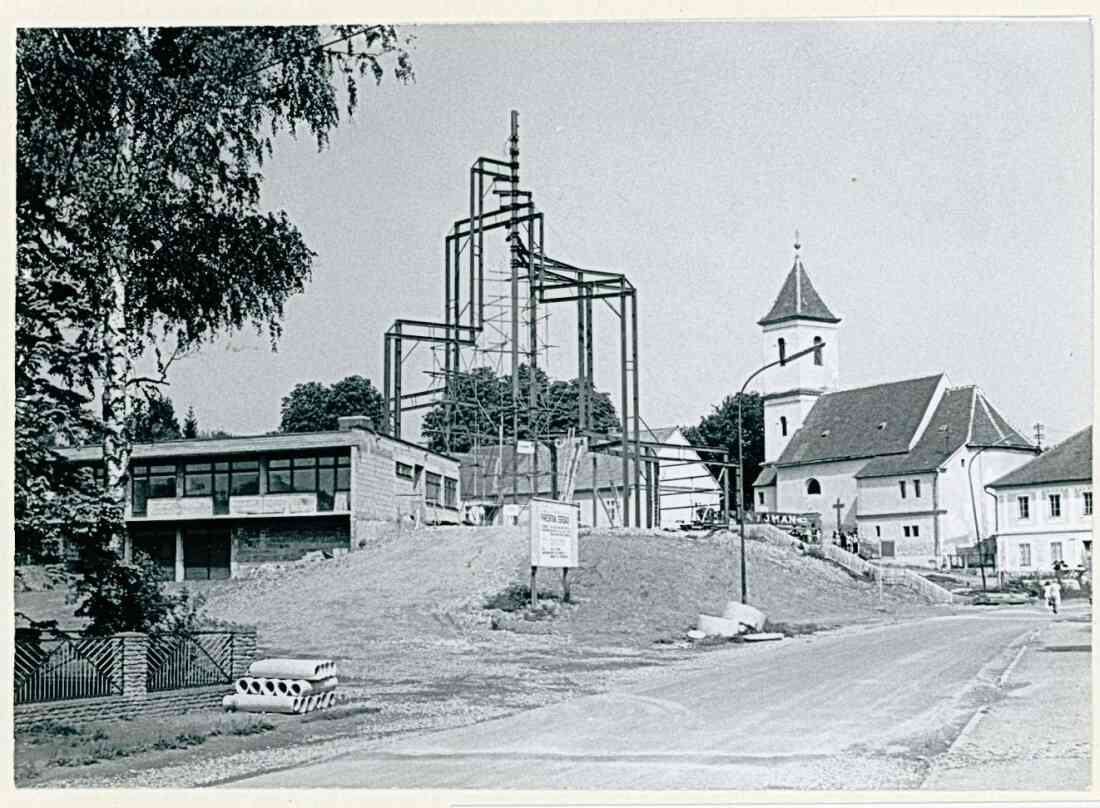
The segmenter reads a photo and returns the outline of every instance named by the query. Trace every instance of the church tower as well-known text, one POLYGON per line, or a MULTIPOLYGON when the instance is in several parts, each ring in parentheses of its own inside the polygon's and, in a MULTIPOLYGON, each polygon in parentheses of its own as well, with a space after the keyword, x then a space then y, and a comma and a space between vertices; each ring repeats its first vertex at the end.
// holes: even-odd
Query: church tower
POLYGON ((819 396, 825 392, 836 390, 839 383, 839 318, 832 313, 815 290, 803 265, 799 252, 801 247, 796 233, 794 263, 770 311, 758 323, 763 329, 764 363, 787 357, 816 344, 823 344, 823 349, 789 363, 771 368, 760 376, 764 399, 765 441, 765 463, 777 461, 791 437, 800 427, 819 396))

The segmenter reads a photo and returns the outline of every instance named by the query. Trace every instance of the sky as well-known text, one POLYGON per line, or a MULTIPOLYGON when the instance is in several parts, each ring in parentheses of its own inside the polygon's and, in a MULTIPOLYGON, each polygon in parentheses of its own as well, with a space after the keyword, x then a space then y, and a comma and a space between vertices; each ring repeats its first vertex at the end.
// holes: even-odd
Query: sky
MULTIPOLYGON (((278 352, 252 333, 227 336, 174 366, 169 392, 180 415, 193 405, 201 428, 255 435, 278 427, 281 398, 297 383, 362 374, 381 387, 383 333, 396 317, 442 319, 444 234, 468 207, 468 168, 477 156, 504 157, 510 110, 519 110, 522 183, 546 216, 546 253, 571 264, 626 273, 638 289, 642 416, 652 426, 695 424, 761 364, 764 348, 758 320, 769 310, 792 263, 796 228, 807 273, 826 304, 841 318, 840 387, 847 388, 944 372, 953 385, 978 384, 1011 423, 1029 436, 1041 421, 1049 444, 1092 422, 1092 45, 1087 21, 1014 21, 830 21, 412 26, 415 84, 363 85, 357 115, 338 129, 323 153, 311 141, 280 140, 266 168, 265 206, 288 212, 317 256, 308 290, 288 303, 278 352)), ((551 376, 574 376, 573 320, 566 306, 546 323, 551 376)), ((599 317, 596 382, 617 401, 617 322, 608 310, 599 317)), ((486 247, 491 268, 506 255, 500 230, 486 247)), ((430 355, 412 358, 411 377, 430 366, 430 355)))

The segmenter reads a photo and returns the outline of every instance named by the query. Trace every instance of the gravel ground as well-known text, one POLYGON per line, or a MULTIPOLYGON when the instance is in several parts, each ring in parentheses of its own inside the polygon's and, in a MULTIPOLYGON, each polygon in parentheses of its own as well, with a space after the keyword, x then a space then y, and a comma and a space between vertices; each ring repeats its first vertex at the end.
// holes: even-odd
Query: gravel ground
MULTIPOLYGON (((187 752, 99 764, 79 771, 51 771, 36 786, 187 786, 216 783, 351 751, 379 738, 462 726, 630 683, 657 666, 691 663, 701 652, 683 639, 699 612, 720 614, 726 601, 737 597, 738 549, 732 534, 593 534, 581 538, 581 568, 569 574, 574 602, 527 620, 524 614, 483 608, 486 599, 528 579, 526 530, 501 528, 440 528, 408 532, 340 558, 272 567, 252 577, 208 585, 208 610, 214 617, 257 625, 261 656, 322 656, 338 661, 344 705, 323 721, 281 720, 279 730, 253 739, 211 743, 187 752)), ((878 588, 822 560, 806 557, 791 548, 751 540, 747 544, 750 600, 773 620, 796 631, 906 619, 942 612, 907 590, 887 588, 880 603, 878 588)), ((558 592, 561 577, 547 573, 540 576, 540 595, 558 592)))

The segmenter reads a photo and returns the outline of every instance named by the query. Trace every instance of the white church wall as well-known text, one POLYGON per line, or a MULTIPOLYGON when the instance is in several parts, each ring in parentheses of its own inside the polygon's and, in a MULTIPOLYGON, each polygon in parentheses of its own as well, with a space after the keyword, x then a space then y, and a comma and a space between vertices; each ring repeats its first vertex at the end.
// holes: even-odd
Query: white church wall
POLYGON ((839 383, 839 324, 802 320, 790 320, 763 326, 763 362, 769 363, 779 359, 778 339, 785 339, 785 354, 789 356, 814 344, 814 337, 820 337, 825 344, 821 352, 822 364, 816 366, 813 355, 806 356, 787 364, 771 368, 760 377, 760 388, 765 394, 797 389, 836 390, 839 383))
POLYGON ((780 467, 777 471, 777 497, 776 510, 780 512, 807 513, 820 512, 825 535, 830 536, 836 525, 836 511, 832 508, 838 497, 844 505, 841 521, 850 521, 855 512, 857 489, 854 475, 868 460, 863 459, 809 464, 791 467, 780 467), (807 483, 810 479, 817 479, 822 493, 816 495, 806 494, 807 483))
POLYGON ((817 396, 802 394, 788 397, 766 400, 764 406, 765 432, 765 463, 771 463, 777 461, 790 440, 801 425, 817 400, 817 396), (787 426, 786 436, 783 433, 783 418, 786 418, 787 426))

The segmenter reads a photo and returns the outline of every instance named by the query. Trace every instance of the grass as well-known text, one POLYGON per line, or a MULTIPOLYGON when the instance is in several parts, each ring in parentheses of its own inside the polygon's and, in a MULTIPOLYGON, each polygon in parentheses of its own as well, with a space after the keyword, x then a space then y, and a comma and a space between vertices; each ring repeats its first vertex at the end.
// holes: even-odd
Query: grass
POLYGON ((16 780, 22 782, 35 779, 46 769, 85 766, 150 752, 194 748, 217 736, 249 736, 274 730, 276 725, 263 717, 244 714, 219 714, 186 715, 160 720, 138 720, 115 722, 103 722, 78 726, 55 721, 42 722, 15 734, 16 780))

